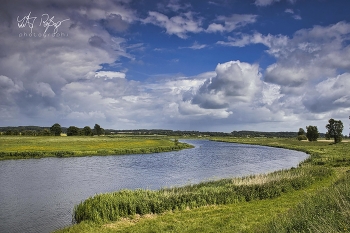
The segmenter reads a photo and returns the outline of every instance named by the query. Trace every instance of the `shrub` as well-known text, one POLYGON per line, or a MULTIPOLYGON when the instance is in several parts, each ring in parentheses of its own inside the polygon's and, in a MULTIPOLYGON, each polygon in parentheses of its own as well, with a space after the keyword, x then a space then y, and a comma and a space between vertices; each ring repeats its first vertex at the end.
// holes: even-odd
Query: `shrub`
POLYGON ((297 138, 299 141, 304 140, 308 140, 308 138, 304 135, 301 135, 297 136, 297 138))

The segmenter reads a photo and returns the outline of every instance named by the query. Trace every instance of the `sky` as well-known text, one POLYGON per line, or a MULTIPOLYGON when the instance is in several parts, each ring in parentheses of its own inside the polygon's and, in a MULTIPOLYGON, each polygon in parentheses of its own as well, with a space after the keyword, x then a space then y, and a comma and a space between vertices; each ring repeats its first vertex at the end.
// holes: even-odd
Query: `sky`
POLYGON ((27 125, 50 126, 57 122, 62 126, 93 127, 96 123, 107 129, 160 129, 214 131, 230 132, 234 130, 279 131, 296 131, 309 125, 316 125, 321 133, 326 132, 325 126, 330 118, 344 121, 344 134, 349 134, 350 98, 350 0, 213 0, 209 1, 189 0, 90 0, 2 0, 0 10, 0 126, 12 126, 27 125))

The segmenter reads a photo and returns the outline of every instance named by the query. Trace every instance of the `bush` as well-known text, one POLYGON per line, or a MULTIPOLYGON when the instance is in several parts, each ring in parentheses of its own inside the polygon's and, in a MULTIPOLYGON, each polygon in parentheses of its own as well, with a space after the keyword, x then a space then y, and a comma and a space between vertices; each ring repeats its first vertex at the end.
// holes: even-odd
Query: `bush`
POLYGON ((303 140, 308 140, 306 136, 304 135, 300 135, 296 138, 300 141, 303 140))

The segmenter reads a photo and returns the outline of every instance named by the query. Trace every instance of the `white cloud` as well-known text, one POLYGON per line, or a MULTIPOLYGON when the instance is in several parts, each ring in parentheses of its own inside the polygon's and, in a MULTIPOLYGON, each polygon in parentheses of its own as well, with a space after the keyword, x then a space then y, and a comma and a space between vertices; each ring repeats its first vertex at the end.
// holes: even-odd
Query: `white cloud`
POLYGON ((300 15, 296 14, 294 14, 294 10, 292 9, 286 9, 285 12, 286 13, 292 14, 292 17, 297 20, 301 20, 302 19, 300 15))
POLYGON ((264 76, 264 80, 271 83, 277 84, 282 86, 281 93, 301 93, 306 85, 311 82, 320 82, 326 78, 334 76, 341 69, 346 71, 350 71, 350 62, 347 58, 350 54, 350 46, 345 42, 350 39, 350 24, 344 22, 340 22, 326 27, 316 26, 310 29, 303 29, 295 32, 292 38, 281 35, 273 35, 269 34, 265 36, 256 32, 252 35, 240 34, 236 37, 229 37, 227 42, 219 41, 218 44, 229 46, 234 46, 243 47, 252 44, 263 44, 269 49, 265 51, 277 59, 277 63, 269 65, 264 76))
MULTIPOLYGON (((280 0, 255 0, 255 5, 260 6, 265 6, 272 5, 274 3, 282 1, 280 0)), ((287 2, 289 2, 291 4, 295 4, 296 0, 287 0, 287 2)))
POLYGON ((278 2, 281 0, 256 0, 255 3, 255 5, 260 6, 267 6, 272 4, 276 2, 278 2))
POLYGON ((204 44, 200 44, 196 41, 195 41, 192 46, 186 47, 180 47, 180 49, 186 48, 196 50, 202 49, 207 47, 209 45, 204 44))
POLYGON ((43 97, 51 97, 51 98, 55 96, 55 92, 51 89, 51 87, 48 83, 40 82, 36 85, 35 90, 36 92, 43 97))
POLYGON ((304 105, 312 112, 319 113, 323 113, 336 110, 338 109, 342 109, 346 111, 350 111, 350 96, 349 92, 350 86, 350 73, 344 73, 334 78, 329 78, 317 84, 315 88, 313 88, 304 96, 303 101, 304 105))
POLYGON ((188 4, 181 5, 179 0, 170 0, 168 4, 165 6, 175 12, 179 11, 180 10, 185 10, 191 7, 191 4, 187 3, 188 4))
POLYGON ((251 44, 262 44, 270 48, 268 51, 269 53, 274 55, 278 53, 283 47, 287 45, 289 39, 287 36, 281 35, 274 36, 274 35, 269 34, 265 36, 259 33, 255 32, 255 33, 251 35, 245 34, 239 34, 238 33, 236 37, 233 37, 229 36, 227 42, 222 41, 218 41, 217 44, 223 45, 225 46, 244 47, 251 44))
POLYGON ((187 38, 187 34, 190 33, 198 33, 204 30, 201 27, 201 20, 199 19, 195 19, 194 17, 194 13, 191 12, 183 13, 177 16, 174 16, 170 18, 167 16, 163 14, 158 12, 151 11, 148 13, 149 15, 147 18, 142 21, 145 23, 150 23, 166 29, 166 33, 170 35, 175 35, 181 38, 187 38))
POLYGON ((125 73, 112 71, 98 71, 100 72, 96 72, 95 77, 98 78, 104 78, 105 80, 108 79, 119 78, 123 78, 124 80, 125 76, 125 73))
MULTIPOLYGON (((135 11, 128 7, 128 3, 119 1, 80 2, 64 1, 55 2, 55 8, 50 7, 50 1, 37 0, 34 7, 32 2, 19 2, 15 0, 15 4, 7 5, 7 18, 0 13, 0 21, 15 20, 11 23, 0 24, 0 29, 3 33, 0 39, 1 48, 0 55, 0 82, 5 80, 8 85, 12 83, 11 92, 7 91, 6 103, 11 103, 11 107, 6 107, 6 115, 18 114, 28 119, 42 119, 42 123, 54 118, 58 120, 73 111, 62 102, 62 91, 66 85, 78 83, 83 80, 100 77, 124 79, 126 75, 120 72, 110 73, 94 73, 102 68, 100 64, 112 64, 121 57, 134 58, 127 52, 128 46, 125 39, 110 34, 106 29, 116 32, 125 31, 129 25, 137 20, 135 11), (40 18, 43 13, 47 13, 56 20, 70 19, 61 23, 57 31, 64 36, 56 37, 38 37, 44 32, 45 28, 39 26, 40 18), (37 17, 37 21, 32 30, 36 37, 29 37, 30 27, 18 28, 16 20, 17 16, 21 18, 29 14, 31 8, 31 17, 37 17)), ((52 34, 52 26, 47 32, 52 34)), ((114 87, 116 91, 119 87, 114 87)))
POLYGON ((293 15, 293 18, 297 20, 301 20, 303 18, 299 15, 293 15))
POLYGON ((243 102, 250 102, 254 97, 259 84, 259 80, 261 76, 258 65, 250 65, 250 64, 238 61, 233 61, 221 64, 216 67, 216 76, 207 80, 198 90, 192 98, 191 103, 205 109, 223 109, 228 108, 232 104, 243 102))
POLYGON ((240 27, 242 27, 248 24, 255 23, 256 21, 257 15, 245 14, 234 14, 230 17, 222 16, 217 17, 216 21, 220 23, 213 23, 209 25, 206 31, 206 32, 210 33, 221 32, 230 32, 240 27))

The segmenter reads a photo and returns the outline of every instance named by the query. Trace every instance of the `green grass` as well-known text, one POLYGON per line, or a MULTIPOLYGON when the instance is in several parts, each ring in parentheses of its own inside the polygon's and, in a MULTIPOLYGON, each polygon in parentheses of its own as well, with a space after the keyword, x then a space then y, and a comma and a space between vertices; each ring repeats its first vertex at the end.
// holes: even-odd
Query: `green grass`
POLYGON ((255 230, 255 232, 277 232, 275 233, 284 232, 350 232, 350 174, 349 170, 344 176, 328 188, 325 189, 313 196, 308 196, 296 207, 287 213, 273 218, 273 220, 255 230))
POLYGON ((40 137, 10 136, 0 136, 0 160, 9 159, 37 158, 54 156, 59 157, 102 155, 109 155, 153 153, 163 152, 182 149, 191 147, 190 145, 182 143, 175 144, 173 141, 166 138, 144 137, 115 137, 111 136, 91 137, 74 137, 56 137, 52 136, 40 137))
POLYGON ((346 172, 349 168, 349 143, 332 144, 331 142, 301 142, 294 139, 269 139, 265 138, 253 139, 227 138, 216 138, 216 140, 242 143, 265 145, 303 151, 310 154, 310 158, 297 168, 286 171, 280 171, 268 174, 209 182, 173 189, 167 189, 156 191, 139 190, 135 191, 125 191, 109 194, 103 194, 97 197, 92 197, 82 204, 90 210, 82 210, 83 214, 93 211, 96 218, 87 218, 80 223, 64 229, 58 232, 321 232, 325 229, 329 232, 347 232, 349 228, 346 220, 349 219, 349 185, 350 175, 346 172), (174 195, 179 200, 178 204, 159 212, 153 211, 137 212, 137 203, 142 203, 146 210, 151 209, 149 203, 155 201, 160 206, 174 200, 174 195), (121 202, 128 203, 131 211, 124 215, 116 217, 116 221, 105 216, 114 216, 108 208, 114 209, 121 202), (129 193, 124 197, 116 197, 123 192, 129 193))

